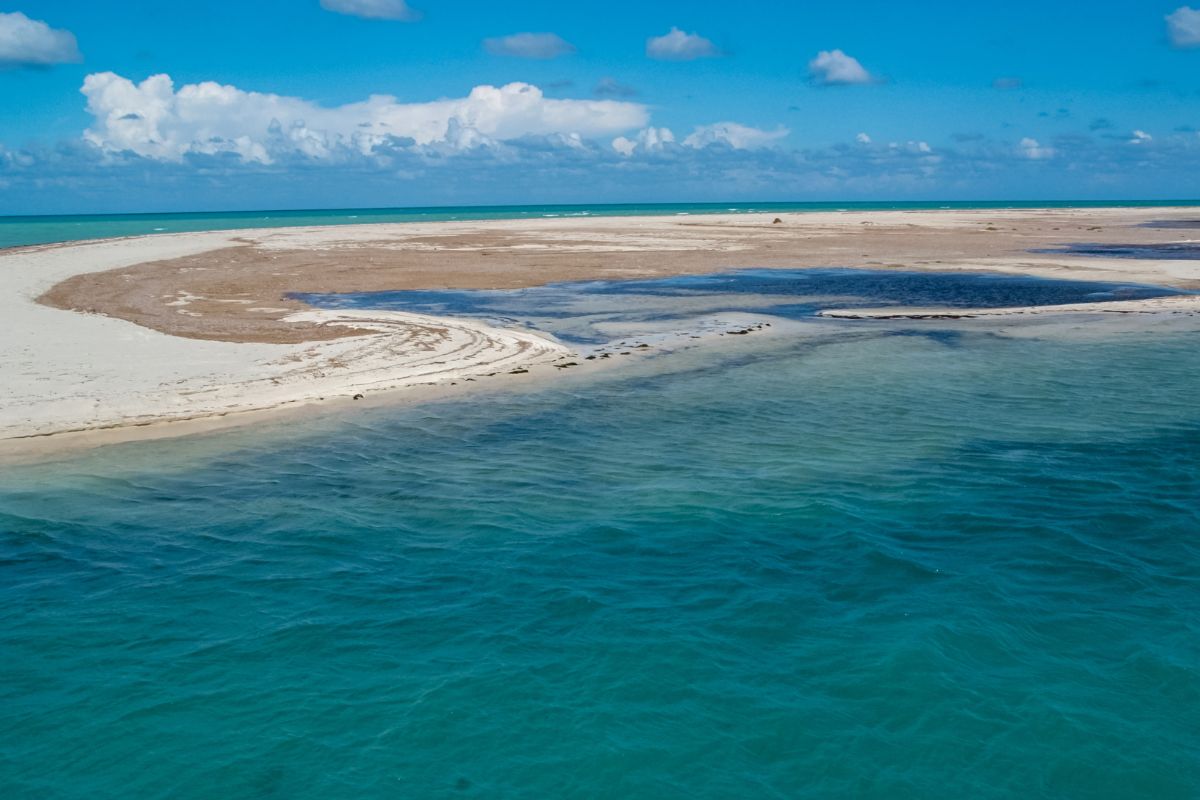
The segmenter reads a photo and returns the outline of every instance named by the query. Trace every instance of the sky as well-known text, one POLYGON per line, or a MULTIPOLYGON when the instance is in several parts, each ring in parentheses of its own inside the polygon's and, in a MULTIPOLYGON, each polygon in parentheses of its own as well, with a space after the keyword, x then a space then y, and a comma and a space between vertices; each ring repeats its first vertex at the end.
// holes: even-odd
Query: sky
POLYGON ((581 2, 469 0, 13 0, 0 0, 0 214, 18 214, 498 204, 848 200, 1191 199, 1200 195, 1200 8, 1153 0, 968 3, 943 1, 832 3, 680 0, 581 2))

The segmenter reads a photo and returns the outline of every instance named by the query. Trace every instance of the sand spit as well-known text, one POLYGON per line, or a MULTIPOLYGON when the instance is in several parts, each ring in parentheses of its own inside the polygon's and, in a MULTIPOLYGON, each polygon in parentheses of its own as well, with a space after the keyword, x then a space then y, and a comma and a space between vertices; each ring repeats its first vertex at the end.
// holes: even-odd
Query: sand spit
MULTIPOLYGON (((290 293, 463 288, 515 289, 557 281, 640 278, 713 272, 742 267, 845 267, 939 271, 977 271, 1200 288, 1200 261, 1123 259, 1032 252, 1073 242, 1177 244, 1184 229, 1143 227, 1146 223, 1194 219, 1196 208, 867 212, 557 219, 289 228, 178 234, 17 249, 0 253, 0 316, 6 323, 0 350, 0 439, 196 419, 456 381, 559 363, 578 356, 560 344, 533 332, 497 329, 472 321, 386 312, 318 312, 289 297, 290 293)), ((927 310, 891 309, 836 314, 856 318, 1046 314, 1054 309, 927 310)), ((1195 308, 1194 297, 1058 308, 1062 311, 1171 313, 1195 308)))
POLYGON ((0 440, 198 418, 458 380, 562 359, 567 349, 535 333, 494 329, 468 320, 451 320, 398 313, 288 311, 286 325, 300 325, 314 332, 313 341, 294 343, 202 341, 171 335, 113 317, 58 310, 34 301, 51 285, 86 269, 118 269, 150 259, 183 257, 228 245, 227 234, 189 234, 26 250, 0 257, 0 315, 7 324, 0 350, 0 440))

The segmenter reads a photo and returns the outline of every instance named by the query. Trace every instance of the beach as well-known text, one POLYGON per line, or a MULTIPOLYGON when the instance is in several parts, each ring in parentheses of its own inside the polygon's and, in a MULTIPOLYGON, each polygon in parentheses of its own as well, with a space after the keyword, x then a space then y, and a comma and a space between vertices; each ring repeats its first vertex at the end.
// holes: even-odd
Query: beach
MULTIPOLYGON (((65 433, 160 428, 167 422, 242 418, 246 413, 436 387, 471 388, 515 375, 534 380, 550 380, 566 363, 577 367, 578 349, 535 330, 496 326, 465 318, 382 311, 314 308, 292 295, 419 290, 512 290, 570 281, 619 281, 715 273, 748 268, 853 268, 883 271, 977 273, 1153 285, 1185 291, 1200 290, 1200 261, 1173 258, 1113 258, 1072 251, 1069 244, 1168 246, 1188 241, 1190 230, 1156 223, 1187 224, 1197 213, 1189 208, 1106 209, 859 211, 842 212, 509 220, 279 228, 173 234, 18 248, 0 252, 0 314, 9 322, 0 352, 5 384, 0 404, 0 440, 26 441, 65 433)), ((1110 311, 1192 315, 1200 306, 1196 296, 1037 307, 1036 314, 1101 315, 1110 311)), ((829 314, 857 318, 945 316, 938 308, 829 314)), ((1010 321, 1035 309, 955 310, 954 317, 1003 316, 1010 321)))

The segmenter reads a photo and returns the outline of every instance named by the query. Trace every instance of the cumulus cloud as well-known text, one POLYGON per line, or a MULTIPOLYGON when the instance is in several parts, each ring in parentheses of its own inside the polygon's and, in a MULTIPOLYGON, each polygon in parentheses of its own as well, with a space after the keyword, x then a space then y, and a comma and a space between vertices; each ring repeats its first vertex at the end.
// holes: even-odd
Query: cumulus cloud
POLYGON ((1170 41, 1176 48, 1191 48, 1200 47, 1200 11, 1187 6, 1182 6, 1172 13, 1166 16, 1170 41))
POLYGON ((405 0, 321 0, 321 7, 327 10, 342 14, 360 17, 368 19, 377 19, 409 22, 421 19, 421 13, 409 7, 405 0))
POLYGON ((557 34, 551 33, 535 33, 525 32, 502 37, 484 39, 484 49, 494 55, 546 60, 574 53, 576 48, 557 34))
POLYGON ((856 135, 855 139, 857 143, 865 145, 872 143, 872 139, 868 133, 861 132, 856 135))
POLYGON ((0 13, 0 66, 46 66, 63 63, 75 63, 82 60, 75 36, 67 30, 51 28, 46 22, 31 19, 20 12, 0 13))
POLYGON ((773 131, 767 131, 747 126, 734 122, 721 122, 715 124, 696 127, 693 133, 684 139, 683 144, 688 147, 700 149, 714 145, 723 145, 736 150, 751 150, 767 147, 790 134, 788 129, 781 127, 773 131))
POLYGON ((1033 160, 1040 160, 1052 158, 1056 152, 1054 148, 1042 146, 1036 139, 1026 137, 1020 141, 1020 152, 1025 158, 1033 160))
POLYGON ((1147 143, 1153 140, 1153 136, 1141 130, 1134 130, 1128 143, 1137 145, 1147 143))
POLYGON ((673 26, 667 34, 647 39, 646 54, 651 58, 662 60, 687 61, 719 56, 720 52, 714 43, 696 33, 687 33, 673 26))
POLYGON ((816 84, 829 86, 838 85, 853 85, 873 83, 876 79, 862 65, 859 61, 839 49, 829 51, 821 51, 809 64, 810 77, 816 84))
POLYGON ((613 140, 612 145, 613 150, 624 156, 629 157, 639 151, 647 153, 660 152, 668 145, 675 143, 676 139, 672 131, 667 128, 658 128, 650 127, 638 132, 632 139, 625 137, 619 137, 613 140))
POLYGON ((185 85, 176 89, 169 75, 155 75, 137 84, 112 72, 88 75, 81 90, 96 121, 85 132, 84 139, 107 153, 130 152, 146 158, 178 162, 191 155, 232 155, 244 162, 267 164, 289 156, 322 160, 386 153, 397 148, 427 147, 459 152, 535 136, 570 146, 582 139, 608 136, 647 125, 649 113, 642 104, 609 100, 549 99, 538 87, 522 83, 476 86, 466 97, 405 104, 388 95, 373 95, 365 101, 329 108, 300 98, 254 92, 212 82, 185 85))

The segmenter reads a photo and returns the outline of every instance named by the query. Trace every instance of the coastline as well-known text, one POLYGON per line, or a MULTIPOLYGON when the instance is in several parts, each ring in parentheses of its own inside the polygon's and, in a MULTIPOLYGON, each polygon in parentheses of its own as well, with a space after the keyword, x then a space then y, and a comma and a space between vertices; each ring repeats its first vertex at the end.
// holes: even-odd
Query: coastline
MULTIPOLYGON (((576 350, 531 331, 495 328, 472 320, 380 311, 319 311, 287 297, 291 292, 354 292, 411 289, 514 289, 569 280, 611 280, 710 273, 743 267, 843 267, 939 272, 978 272, 1152 284, 1190 291, 1200 289, 1200 261, 1122 259, 1030 250, 1081 241, 1163 243, 1187 239, 1186 231, 1137 227, 1153 220, 1195 219, 1195 207, 1086 209, 907 211, 577 218, 282 228, 173 234, 34 246, 0 253, 0 312, 10 323, 0 354, 6 386, 0 409, 0 443, 5 449, 39 447, 54 437, 168 435, 249 420, 256 415, 316 403, 347 402, 355 395, 422 398, 483 377, 501 378, 513 370, 541 383, 579 356, 576 350)), ((888 309, 822 313, 838 318, 955 318, 1112 312, 1195 313, 1200 296, 1028 309, 888 309)))

